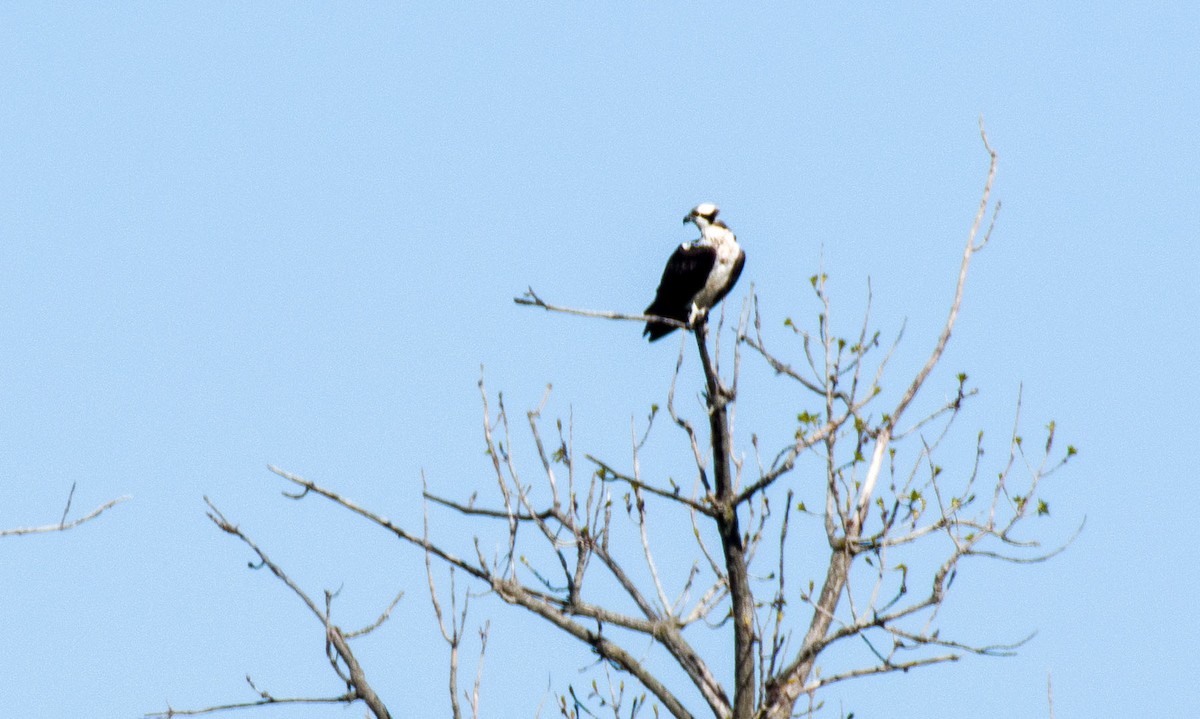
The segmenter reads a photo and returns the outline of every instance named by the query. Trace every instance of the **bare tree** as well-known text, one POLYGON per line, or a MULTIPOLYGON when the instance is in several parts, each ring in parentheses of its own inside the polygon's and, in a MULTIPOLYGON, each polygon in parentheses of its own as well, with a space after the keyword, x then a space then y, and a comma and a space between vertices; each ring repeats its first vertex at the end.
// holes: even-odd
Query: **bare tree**
MULTIPOLYGON (((653 407, 644 430, 631 429, 630 459, 619 462, 575 452, 571 423, 556 422, 552 441, 543 436, 542 404, 525 415, 536 452, 537 481, 529 481, 512 450, 512 430, 502 396, 494 402, 480 381, 484 437, 498 493, 496 506, 424 493, 428 505, 478 521, 479 531, 468 554, 444 541, 413 532, 327 487, 272 467, 272 471, 299 489, 292 497, 322 496, 425 552, 431 599, 450 654, 452 715, 459 717, 458 652, 466 623, 467 596, 459 610, 453 583, 449 613, 439 601, 431 565, 439 562, 507 603, 531 613, 584 644, 599 658, 607 693, 597 683, 582 697, 571 685, 558 695, 558 711, 569 719, 592 714, 590 706, 633 718, 649 703, 680 719, 708 713, 719 719, 782 719, 820 707, 820 689, 841 681, 958 660, 965 654, 1008 654, 1020 643, 988 644, 941 635, 937 620, 958 570, 972 556, 1027 564, 1054 555, 1022 533, 1028 519, 1049 512, 1039 493, 1042 481, 1076 453, 1074 447, 1056 451, 1054 422, 1034 448, 1023 440, 1016 422, 1007 442, 1007 456, 995 472, 983 471, 983 433, 976 437, 973 460, 965 469, 946 471, 934 460, 965 402, 975 395, 964 373, 956 377, 947 400, 910 419, 916 400, 939 362, 955 327, 972 258, 989 243, 998 203, 987 220, 997 159, 980 124, 981 136, 990 161, 981 200, 967 236, 949 313, 927 360, 898 396, 885 403, 883 376, 897 342, 884 349, 868 315, 851 338, 835 334, 825 274, 810 278, 820 310, 816 330, 809 334, 788 320, 800 354, 794 362, 767 348, 756 300, 747 301, 733 330, 732 373, 721 373, 721 323, 713 334, 704 318, 691 327, 704 380, 701 423, 674 402, 682 352, 666 402, 667 414, 690 450, 695 469, 691 488, 642 473, 640 459, 659 408, 653 407), (731 424, 744 352, 810 397, 812 408, 800 411, 786 445, 766 449, 752 436, 749 452, 739 451, 731 424), (680 577, 661 570, 649 525, 654 522, 690 525, 694 561, 680 577), (822 573, 797 577, 793 555, 817 548, 801 542, 794 524, 804 518, 821 527, 828 558, 822 573), (680 681, 629 648, 652 643, 683 673, 680 681), (857 659, 822 662, 829 649, 855 637, 864 648, 857 659), (717 632, 727 650, 704 655, 695 639, 717 632), (487 557, 481 537, 499 526, 499 553, 487 557), (616 673, 634 678, 644 690, 630 697, 616 673)), ((328 606, 320 610, 257 547, 213 508, 212 521, 240 538, 310 607, 331 639, 330 660, 350 691, 321 701, 364 702, 376 717, 388 717, 330 620, 328 606)), ((546 303, 531 290, 517 303, 580 315, 639 321, 659 318, 572 309, 546 303)), ((163 717, 280 701, 263 694, 260 701, 182 712, 169 709, 163 717)), ((470 698, 473 717, 478 715, 478 673, 470 698)))

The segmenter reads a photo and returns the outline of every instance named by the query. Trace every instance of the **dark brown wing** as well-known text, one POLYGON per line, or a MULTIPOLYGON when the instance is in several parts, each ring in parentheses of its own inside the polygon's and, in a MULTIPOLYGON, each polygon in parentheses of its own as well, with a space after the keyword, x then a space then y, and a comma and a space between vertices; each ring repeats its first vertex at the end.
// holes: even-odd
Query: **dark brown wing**
MULTIPOLYGON (((686 322, 690 315, 692 300, 704 286, 716 260, 716 252, 711 246, 688 243, 678 247, 668 261, 659 284, 654 301, 647 307, 645 314, 686 322)), ((651 342, 671 333, 676 327, 659 322, 649 321, 643 334, 648 336, 651 342)), ((741 265, 740 260, 734 274, 740 273, 741 265)))

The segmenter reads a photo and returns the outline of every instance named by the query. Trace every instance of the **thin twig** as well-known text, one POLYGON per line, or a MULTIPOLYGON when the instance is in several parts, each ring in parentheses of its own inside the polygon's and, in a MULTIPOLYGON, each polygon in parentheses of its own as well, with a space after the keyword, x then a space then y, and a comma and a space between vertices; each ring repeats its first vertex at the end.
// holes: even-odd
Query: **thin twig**
MULTIPOLYGON (((985 245, 991 231, 990 226, 983 242, 976 244, 977 235, 989 202, 996 171, 997 155, 988 142, 981 118, 980 135, 989 159, 989 167, 980 203, 964 246, 961 265, 949 314, 933 351, 895 407, 884 419, 874 439, 874 446, 864 479, 850 487, 833 462, 834 436, 826 438, 827 466, 827 484, 826 529, 832 549, 826 575, 807 631, 796 656, 774 676, 766 680, 761 719, 785 719, 790 716, 812 670, 818 653, 840 632, 859 633, 860 620, 829 635, 835 612, 848 581, 850 569, 884 463, 890 458, 889 443, 897 423, 941 358, 952 332, 961 305, 967 273, 973 254, 985 245), (839 486, 857 493, 853 502, 846 496, 849 512, 844 513, 839 486), (839 517, 843 536, 836 536, 833 516, 839 517)), ((821 317, 821 336, 825 351, 826 419, 833 416, 833 401, 842 345, 833 353, 833 339, 828 331, 829 313, 823 273, 816 275, 813 283, 826 308, 821 317)), ((939 606, 944 592, 946 579, 951 573, 962 551, 960 546, 951 559, 937 571, 930 598, 917 606, 939 606)), ((872 626, 883 626, 883 620, 873 617, 872 626)))
POLYGON ((585 458, 597 465, 603 473, 602 479, 606 481, 616 480, 627 483, 636 490, 643 490, 655 495, 684 505, 696 511, 709 516, 713 515, 713 509, 682 495, 678 490, 670 491, 664 490, 619 472, 603 461, 589 454, 585 454, 585 458))
MULTIPOLYGON (((205 496, 204 500, 209 508, 207 515, 220 529, 238 538, 259 557, 258 567, 265 566, 301 600, 324 627, 326 640, 326 652, 335 671, 347 684, 349 691, 340 697, 312 699, 278 699, 264 691, 259 691, 247 676, 247 681, 262 697, 259 701, 220 705, 194 710, 176 710, 169 707, 166 712, 148 715, 166 717, 203 714, 232 709, 245 708, 276 703, 351 703, 362 700, 376 719, 391 719, 388 709, 367 680, 365 673, 348 645, 347 637, 340 628, 332 624, 329 609, 334 593, 326 590, 324 611, 294 582, 280 566, 273 562, 259 546, 236 525, 229 521, 209 498, 205 496), (342 672, 339 661, 345 665, 346 671, 342 672)), ((367 633, 384 622, 397 601, 398 596, 377 621, 353 634, 360 635, 367 633)))
POLYGON ((146 718, 159 717, 166 719, 183 716, 196 716, 231 710, 258 707, 275 704, 344 704, 352 702, 355 698, 352 692, 334 697, 298 698, 286 698, 276 697, 265 692, 258 692, 262 698, 255 701, 233 703, 218 705, 197 709, 176 709, 169 706, 165 711, 144 714, 146 718))
POLYGON ((548 311, 587 317, 627 321, 661 323, 675 328, 688 329, 687 323, 670 318, 652 315, 636 314, 630 314, 608 311, 602 311, 570 308, 548 304, 538 297, 532 288, 528 288, 524 296, 513 298, 516 304, 543 308, 548 311))
POLYGON ((66 518, 76 486, 73 484, 67 503, 59 523, 47 525, 28 527, 22 527, 0 530, 0 537, 15 536, 62 531, 68 530, 83 524, 97 517, 109 509, 132 498, 127 495, 111 500, 97 507, 87 514, 68 522, 66 518))

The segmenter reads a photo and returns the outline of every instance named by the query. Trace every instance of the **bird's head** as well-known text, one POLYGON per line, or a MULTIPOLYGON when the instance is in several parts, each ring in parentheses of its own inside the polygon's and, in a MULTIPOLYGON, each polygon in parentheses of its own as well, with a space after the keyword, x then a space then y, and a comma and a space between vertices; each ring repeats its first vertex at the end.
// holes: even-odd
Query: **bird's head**
POLYGON ((683 223, 693 222, 699 227, 703 227, 714 223, 719 212, 719 208, 715 204, 706 202, 698 205, 690 211, 688 215, 683 218, 683 223))

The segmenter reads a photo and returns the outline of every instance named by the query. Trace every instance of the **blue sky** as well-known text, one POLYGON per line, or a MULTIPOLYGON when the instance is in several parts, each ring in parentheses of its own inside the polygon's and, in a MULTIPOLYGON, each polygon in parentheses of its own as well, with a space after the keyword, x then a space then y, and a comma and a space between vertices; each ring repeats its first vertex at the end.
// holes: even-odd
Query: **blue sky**
MULTIPOLYGON (((627 458, 629 421, 664 399, 678 344, 645 345, 637 326, 548 315, 511 304, 528 285, 560 304, 636 312, 646 305, 671 246, 691 236, 678 219, 698 201, 717 201, 750 257, 735 302, 754 284, 768 321, 816 321, 806 279, 824 264, 846 332, 856 326, 869 276, 878 326, 888 335, 908 319, 892 382, 921 365, 944 318, 960 251, 987 170, 975 123, 982 113, 1001 164, 995 194, 1005 203, 993 242, 978 258, 935 395, 965 370, 983 392, 962 419, 958 441, 968 448, 976 427, 1003 438, 1020 388, 1030 434, 1051 418, 1082 454, 1045 488, 1052 514, 1037 525, 1048 541, 1065 538, 1085 516, 1087 528, 1063 556, 1033 568, 975 564, 945 622, 985 642, 1039 633, 1014 659, 982 659, 832 688, 825 700, 858 716, 1046 716, 1045 679, 1053 674, 1056 716, 1197 716, 1195 562, 1187 548, 1187 444, 1198 395, 1195 353, 1200 348, 1197 229, 1200 11, 1194 3, 1036 3, 819 9, 792 4, 562 3, 388 5, 7 3, 0 11, 0 457, 0 528, 55 521, 73 481, 81 510, 126 493, 134 498, 92 524, 66 533, 0 542, 0 600, 9 638, 0 663, 0 716, 118 716, 246 699, 245 673, 280 695, 337 693, 315 621, 267 574, 245 569, 250 554, 204 519, 205 494, 313 592, 342 586, 338 612, 347 626, 366 623, 403 587, 397 618, 359 646, 395 716, 445 716, 445 649, 435 632, 419 555, 324 504, 283 500, 269 462, 333 487, 401 522, 419 524, 421 472, 437 492, 461 497, 490 488, 480 435, 479 370, 519 418, 554 384, 547 416, 573 416, 578 446, 627 458)), ((551 688, 585 683, 588 652, 489 598, 479 598, 471 621, 493 620, 482 694, 485 716, 532 716, 551 688)), ((749 393, 737 410, 743 452, 747 435, 797 411, 786 392, 749 393)), ((665 463, 686 450, 664 424, 654 436, 665 463)), ((263 715, 324 718, 345 710, 295 707, 263 715)), ((470 536, 471 526, 439 517, 449 542, 470 536)))

